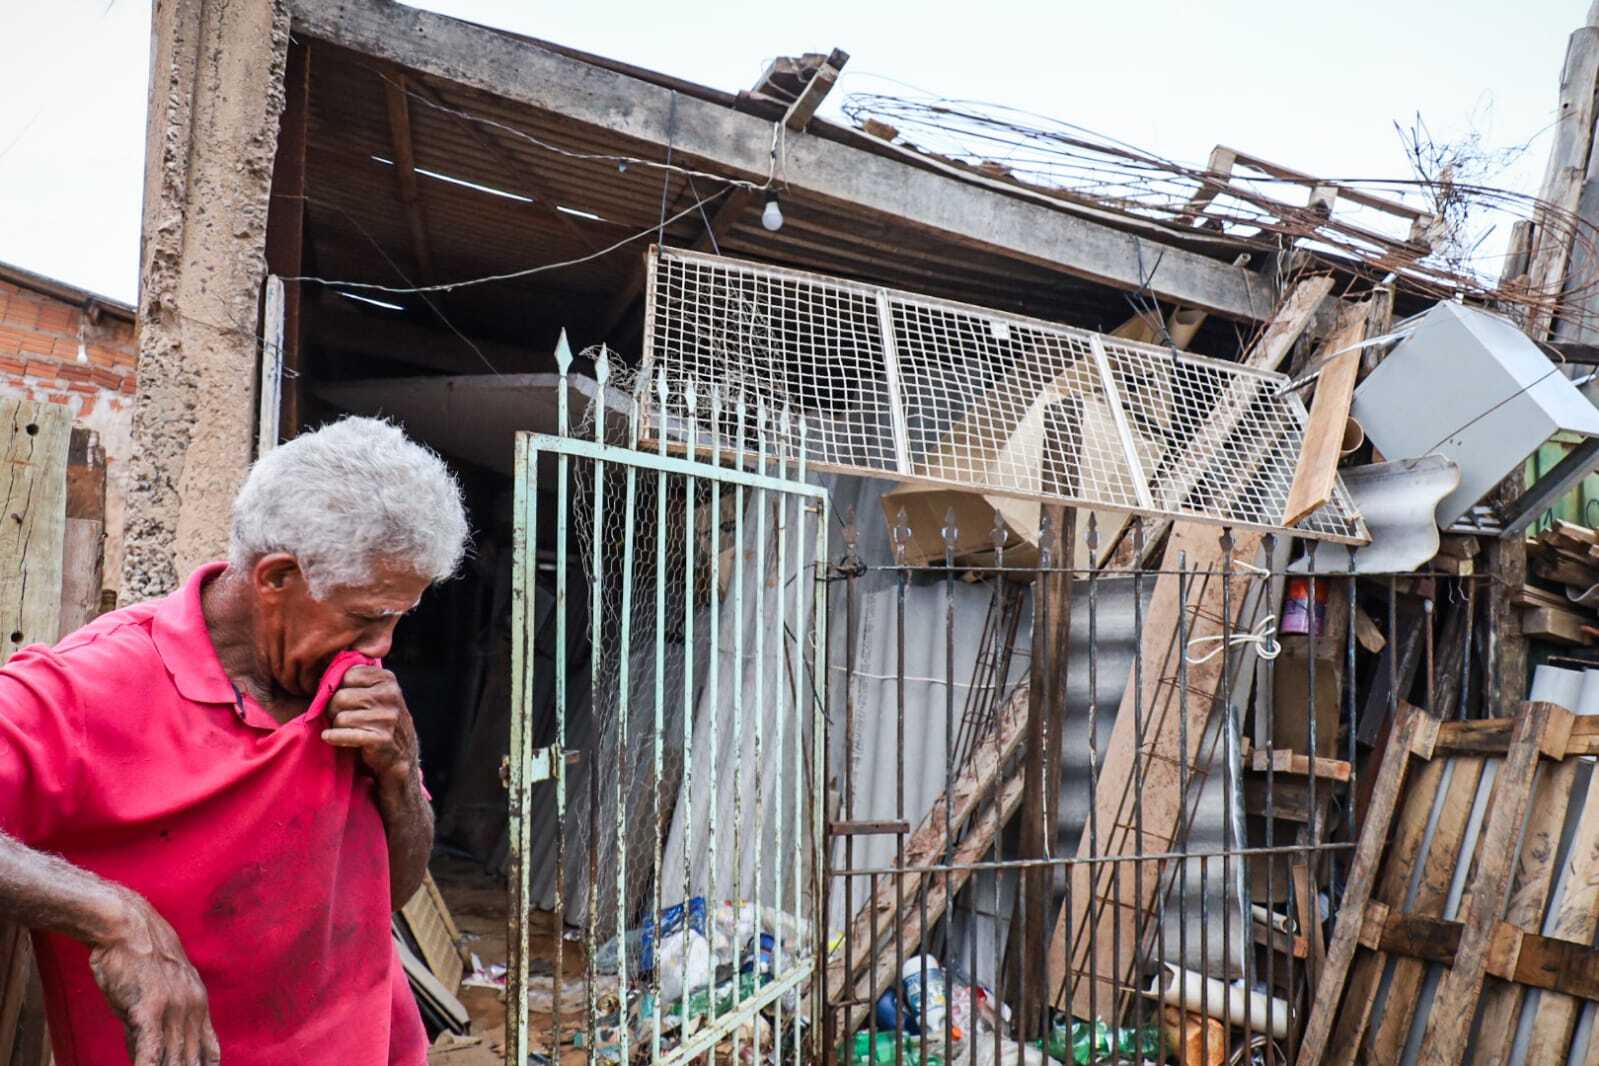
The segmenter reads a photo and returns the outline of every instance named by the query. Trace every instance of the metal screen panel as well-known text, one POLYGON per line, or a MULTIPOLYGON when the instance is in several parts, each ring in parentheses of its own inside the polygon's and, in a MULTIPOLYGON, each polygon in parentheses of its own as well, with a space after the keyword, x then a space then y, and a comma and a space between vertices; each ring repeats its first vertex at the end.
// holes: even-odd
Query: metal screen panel
MULTIPOLYGON (((660 248, 651 262, 644 365, 707 396, 713 384, 789 408, 806 431, 805 454, 811 467, 1117 511, 1164 515, 1225 526, 1280 529, 1304 433, 1306 412, 1297 394, 1281 392, 1286 376, 988 309, 706 254, 660 248)), ((1355 544, 1369 538, 1341 483, 1328 504, 1290 531, 1296 535, 1355 544)), ((663 435, 680 439, 684 411, 675 409, 663 435)), ((692 420, 703 428, 712 416, 701 408, 692 420)))

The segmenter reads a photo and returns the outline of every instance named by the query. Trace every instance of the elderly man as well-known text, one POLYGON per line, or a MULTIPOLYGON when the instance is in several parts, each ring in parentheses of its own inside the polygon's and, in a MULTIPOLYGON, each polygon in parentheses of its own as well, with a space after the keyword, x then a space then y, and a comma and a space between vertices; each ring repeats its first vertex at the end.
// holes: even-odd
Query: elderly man
POLYGON ((350 418, 282 445, 255 464, 234 504, 229 561, 204 566, 168 598, 115 611, 50 647, 25 648, 0 669, 0 915, 33 929, 58 1066, 186 1066, 223 1062, 231 1066, 420 1066, 426 1059, 426 1036, 390 937, 390 915, 421 884, 434 824, 419 770, 415 732, 395 678, 377 662, 389 650, 396 624, 430 585, 454 573, 468 530, 458 485, 439 458, 382 421, 350 418))

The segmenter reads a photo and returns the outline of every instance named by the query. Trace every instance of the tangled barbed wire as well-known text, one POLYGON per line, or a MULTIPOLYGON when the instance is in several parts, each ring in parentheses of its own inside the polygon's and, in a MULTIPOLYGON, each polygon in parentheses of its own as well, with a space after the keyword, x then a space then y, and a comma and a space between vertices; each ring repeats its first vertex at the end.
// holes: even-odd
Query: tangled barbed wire
POLYGON ((1415 173, 1398 178, 1312 177, 1239 157, 1239 165, 1214 169, 1186 165, 1062 120, 984 102, 938 98, 916 99, 876 93, 854 93, 843 102, 842 112, 859 129, 931 159, 1093 210, 1117 212, 1192 238, 1223 237, 1246 249, 1272 249, 1291 246, 1322 255, 1375 281, 1393 273, 1406 288, 1441 299, 1459 296, 1496 303, 1513 313, 1599 328, 1599 229, 1561 206, 1482 180, 1493 168, 1480 165, 1490 154, 1480 145, 1451 145, 1435 141, 1420 120, 1400 134, 1415 173), (1571 274, 1540 286, 1527 280, 1524 260, 1506 269, 1506 256, 1487 235, 1522 219, 1535 223, 1541 240, 1570 247, 1571 274))

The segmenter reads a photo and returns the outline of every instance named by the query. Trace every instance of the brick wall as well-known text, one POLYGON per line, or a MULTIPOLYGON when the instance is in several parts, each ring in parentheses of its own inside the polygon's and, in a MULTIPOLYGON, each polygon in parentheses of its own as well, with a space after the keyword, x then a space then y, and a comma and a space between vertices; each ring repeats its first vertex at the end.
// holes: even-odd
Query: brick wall
POLYGON ((93 317, 79 306, 0 278, 0 395, 61 404, 72 410, 75 424, 97 431, 107 456, 107 494, 105 580, 107 588, 119 588, 122 565, 122 533, 126 460, 130 450, 137 350, 133 323, 106 309, 93 317))

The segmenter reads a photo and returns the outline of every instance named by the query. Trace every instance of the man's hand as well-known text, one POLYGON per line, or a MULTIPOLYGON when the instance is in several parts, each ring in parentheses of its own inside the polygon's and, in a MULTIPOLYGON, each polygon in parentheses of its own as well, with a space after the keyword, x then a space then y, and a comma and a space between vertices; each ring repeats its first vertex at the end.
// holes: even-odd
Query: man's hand
POLYGON ((364 763, 378 780, 376 800, 385 828, 389 846, 391 902, 398 910, 422 884, 433 841, 433 813, 421 785, 415 729, 396 678, 390 671, 370 666, 351 667, 328 705, 329 725, 321 735, 331 745, 358 748, 364 763))
POLYGON ((359 665, 348 670, 328 706, 329 726, 321 734, 328 744, 359 749, 364 763, 380 782, 391 787, 407 785, 416 771, 418 746, 414 726, 396 678, 392 672, 373 666, 359 665))
POLYGON ((90 961, 92 973, 125 1028, 128 1051, 134 1066, 213 1066, 221 1061, 219 1044, 210 1019, 207 994, 199 976, 187 958, 173 929, 144 898, 129 890, 119 890, 121 915, 111 935, 92 946, 90 961))

